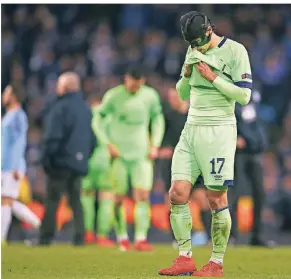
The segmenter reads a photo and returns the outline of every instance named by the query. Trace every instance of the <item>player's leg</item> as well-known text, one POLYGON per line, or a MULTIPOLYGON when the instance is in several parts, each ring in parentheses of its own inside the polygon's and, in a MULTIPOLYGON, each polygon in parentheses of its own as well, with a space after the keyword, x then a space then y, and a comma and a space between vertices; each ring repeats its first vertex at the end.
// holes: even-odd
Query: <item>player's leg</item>
POLYGON ((94 174, 94 170, 89 170, 88 175, 82 178, 81 185, 81 202, 83 210, 84 217, 85 235, 85 243, 90 244, 94 243, 95 239, 95 230, 94 226, 95 212, 95 195, 94 174))
POLYGON ((213 248, 211 257, 208 264, 205 265, 201 270, 194 273, 195 276, 206 277, 219 277, 223 276, 223 270, 222 268, 224 256, 228 242, 231 226, 231 218, 229 210, 227 193, 228 187, 233 185, 234 167, 234 158, 236 146, 236 127, 231 125, 227 126, 208 126, 200 127, 197 130, 197 134, 198 138, 196 143, 200 148, 196 150, 197 157, 202 169, 202 173, 207 190, 207 195, 212 215, 212 224, 211 231, 213 248))
MULTIPOLYGON (((170 159, 165 159, 160 161, 161 163, 160 167, 161 171, 161 175, 163 180, 165 184, 165 188, 166 192, 165 197, 165 202, 169 207, 168 217, 170 222, 170 217, 171 213, 170 209, 170 201, 168 192, 169 192, 171 185, 171 170, 172 158, 170 159)), ((178 245, 175 239, 175 237, 172 229, 170 226, 170 231, 172 240, 172 244, 173 248, 177 249, 178 247, 178 245)))
POLYGON ((194 127, 186 124, 181 136, 178 144, 175 149, 172 161, 172 183, 169 194, 171 205, 171 211, 170 222, 177 242, 179 247, 179 256, 170 267, 159 270, 159 275, 172 275, 170 276, 187 275, 192 274, 196 269, 196 267, 192 260, 191 232, 192 226, 192 218, 188 202, 189 200, 192 186, 196 180, 200 173, 200 170, 197 163, 194 152, 194 148, 192 144, 194 141, 194 127))
POLYGON ((20 220, 25 222, 33 226, 34 229, 38 229, 40 226, 41 222, 39 218, 24 204, 16 200, 14 200, 12 204, 12 214, 20 220))
MULTIPOLYGON (((41 221, 26 205, 17 200, 14 200, 12 204, 12 214, 17 218, 20 220, 25 222, 31 225, 34 229, 38 229, 40 227, 41 221)), ((18 183, 18 188, 20 188, 21 179, 23 178, 23 174, 20 174, 21 178, 18 183)))
POLYGON ((19 181, 16 181, 13 177, 12 173, 4 173, 6 172, 2 173, 1 182, 1 215, 1 242, 4 246, 7 242, 7 238, 12 219, 12 207, 13 203, 16 199, 18 197, 19 189, 19 181))
POLYGON ((1 241, 2 245, 6 245, 7 243, 7 238, 9 229, 11 224, 12 218, 12 210, 11 208, 13 203, 13 199, 9 197, 6 197, 2 195, 1 198, 1 241))
POLYGON ((107 168, 99 169, 98 176, 96 179, 96 184, 99 190, 98 197, 98 203, 99 203, 97 215, 97 244, 106 247, 110 247, 114 246, 114 242, 109 239, 109 234, 113 224, 114 195, 112 189, 112 185, 110 179, 110 165, 108 164, 107 168))
POLYGON ((124 208, 122 204, 125 197, 128 191, 128 164, 121 158, 115 158, 112 164, 111 173, 111 178, 113 189, 115 196, 114 214, 115 220, 115 230, 120 250, 124 251, 128 251, 130 249, 130 245, 128 237, 126 219, 125 212, 124 208))
POLYGON ((139 251, 152 251, 153 247, 148 244, 147 240, 147 236, 148 230, 150 226, 150 192, 152 188, 153 178, 153 162, 147 159, 135 162, 131 162, 130 167, 130 174, 131 182, 133 189, 133 198, 135 202, 134 216, 135 226, 135 249, 139 251))
MULTIPOLYGON (((194 185, 194 188, 191 196, 191 200, 196 202, 199 204, 200 212, 200 218, 204 227, 205 232, 199 232, 200 235, 201 233, 201 239, 203 236, 203 240, 204 244, 207 244, 208 240, 210 240, 211 236, 211 212, 209 207, 209 203, 207 198, 206 191, 203 184, 200 181, 194 185)), ((195 235, 199 234, 195 231, 195 235)))

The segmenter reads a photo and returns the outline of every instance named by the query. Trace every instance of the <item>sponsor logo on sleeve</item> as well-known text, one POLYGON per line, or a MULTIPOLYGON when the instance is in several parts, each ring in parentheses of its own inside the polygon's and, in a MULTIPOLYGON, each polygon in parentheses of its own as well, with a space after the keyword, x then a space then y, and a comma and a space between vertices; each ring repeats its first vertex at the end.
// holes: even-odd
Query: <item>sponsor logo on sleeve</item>
POLYGON ((242 74, 241 77, 243 79, 251 79, 252 81, 252 75, 250 74, 244 73, 246 74, 242 74))

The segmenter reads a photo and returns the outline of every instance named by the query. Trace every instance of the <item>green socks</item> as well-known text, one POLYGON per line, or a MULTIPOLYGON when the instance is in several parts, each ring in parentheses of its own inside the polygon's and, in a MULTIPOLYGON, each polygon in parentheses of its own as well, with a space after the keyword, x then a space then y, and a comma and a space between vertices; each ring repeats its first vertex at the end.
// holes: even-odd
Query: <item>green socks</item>
POLYGON ((213 249, 210 261, 217 263, 222 265, 224 256, 228 242, 229 234, 230 236, 231 222, 231 218, 229 210, 229 208, 227 207, 221 209, 215 210, 212 211, 212 228, 211 226, 212 233, 212 237, 213 249))
POLYGON ((81 202, 83 209, 84 217, 84 221, 85 231, 88 232, 94 232, 94 227, 95 211, 95 207, 94 205, 95 201, 95 197, 94 195, 90 195, 82 194, 81 197, 81 202))
POLYGON ((124 208, 123 208, 122 204, 117 204, 119 205, 115 205, 114 211, 115 219, 115 228, 118 241, 120 241, 124 239, 128 239, 127 226, 125 214, 124 208))
POLYGON ((192 254, 191 247, 192 249, 191 242, 192 217, 189 206, 189 203, 181 205, 177 205, 171 204, 171 213, 170 218, 171 226, 175 236, 176 241, 178 242, 179 250, 179 255, 186 256, 191 256, 192 254))
POLYGON ((135 206, 134 219, 135 217, 135 241, 147 240, 147 233, 150 226, 150 207, 149 202, 143 201, 141 202, 137 202, 135 206))
POLYGON ((99 202, 99 206, 97 214, 97 235, 100 236, 108 237, 108 235, 111 229, 112 222, 114 201, 112 200, 106 199, 104 200, 100 200, 99 202))

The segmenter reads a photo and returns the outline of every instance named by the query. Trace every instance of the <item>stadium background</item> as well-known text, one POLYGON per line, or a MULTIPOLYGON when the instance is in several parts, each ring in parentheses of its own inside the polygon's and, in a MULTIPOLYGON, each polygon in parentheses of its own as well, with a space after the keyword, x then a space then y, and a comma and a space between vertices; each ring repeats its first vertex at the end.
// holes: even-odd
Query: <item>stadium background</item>
MULTIPOLYGON (((167 90, 177 82, 187 45, 181 38, 179 27, 179 16, 188 10, 198 10, 206 13, 215 24, 218 33, 243 43, 249 51, 253 71, 254 85, 257 98, 259 115, 266 125, 271 145, 269 149, 262 157, 264 168, 264 178, 267 200, 263 217, 267 232, 272 236, 285 234, 291 227, 291 51, 291 7, 286 5, 180 5, 176 4, 168 5, 55 5, 2 5, 2 90, 11 81, 21 85, 26 94, 25 107, 29 117, 30 124, 27 155, 28 165, 27 180, 31 187, 32 199, 41 203, 45 197, 46 187, 45 176, 39 163, 40 151, 42 112, 46 105, 55 95, 56 79, 61 72, 74 69, 82 78, 84 96, 95 94, 101 97, 107 89, 121 82, 124 69, 129 64, 141 63, 151 70, 147 82, 159 91, 162 100, 166 102, 167 90)), ((152 204, 160 204, 163 199, 164 186, 157 173, 152 196, 152 204)), ((247 201, 243 206, 243 219, 248 220, 249 205, 247 201)), ((65 205, 59 219, 65 221, 70 214, 65 205)), ((22 199, 30 200, 23 186, 22 199)), ((245 195, 250 193, 246 184, 245 195)))

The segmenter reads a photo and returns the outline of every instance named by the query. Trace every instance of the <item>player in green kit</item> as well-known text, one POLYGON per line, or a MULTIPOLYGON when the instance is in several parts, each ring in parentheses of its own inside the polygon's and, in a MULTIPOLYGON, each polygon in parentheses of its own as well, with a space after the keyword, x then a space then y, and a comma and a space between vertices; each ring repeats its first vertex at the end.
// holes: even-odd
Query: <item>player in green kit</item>
POLYGON ((106 141, 104 137, 105 123, 101 121, 98 109, 100 102, 96 96, 90 97, 90 102, 93 116, 92 121, 92 128, 98 140, 98 144, 92 156, 89 161, 89 168, 88 175, 82 179, 82 185, 81 202, 83 207, 85 228, 86 229, 85 242, 88 244, 95 242, 100 246, 106 247, 110 247, 115 245, 113 241, 108 238, 108 235, 112 227, 113 221, 114 197, 112 190, 112 185, 110 179, 110 150, 107 145, 106 141), (95 206, 95 193, 98 189, 98 202, 97 223, 97 240, 94 232, 95 206))
POLYGON ((171 204, 171 224, 174 234, 179 246, 179 256, 170 267, 159 270, 159 274, 175 276, 182 275, 191 275, 199 277, 223 277, 223 260, 227 245, 231 226, 231 219, 228 207, 227 193, 228 187, 233 184, 234 166, 234 160, 237 134, 236 129, 236 121, 234 112, 235 102, 245 105, 249 102, 251 94, 252 80, 249 58, 245 47, 239 43, 224 37, 220 37, 214 33, 214 27, 204 13, 190 12, 181 17, 180 23, 184 39, 190 44, 186 56, 180 79, 176 86, 181 98, 185 100, 190 99, 190 106, 186 123, 174 152, 172 163, 172 184, 169 193, 171 204), (212 226, 211 230, 213 249, 209 262, 198 271, 192 259, 191 234, 192 220, 188 204, 191 188, 200 174, 202 175, 207 189, 207 195, 212 215, 212 226))
POLYGON ((108 128, 108 140, 117 155, 112 164, 112 181, 116 198, 115 210, 116 224, 116 232, 120 249, 126 251, 130 249, 130 244, 128 238, 126 222, 122 206, 121 205, 124 198, 128 192, 129 184, 129 180, 132 187, 132 192, 135 203, 134 221, 135 223, 135 242, 134 249, 140 251, 150 251, 154 248, 147 241, 147 234, 150 224, 150 206, 149 201, 153 180, 153 162, 157 157, 159 148, 161 144, 164 132, 164 118, 162 113, 162 109, 158 93, 151 87, 144 85, 145 79, 141 69, 133 67, 127 70, 124 79, 124 84, 120 85, 109 90, 105 93, 100 111, 102 117, 112 116, 108 128), (151 133, 149 133, 149 126, 151 122, 151 133))

